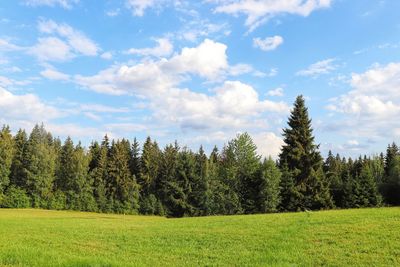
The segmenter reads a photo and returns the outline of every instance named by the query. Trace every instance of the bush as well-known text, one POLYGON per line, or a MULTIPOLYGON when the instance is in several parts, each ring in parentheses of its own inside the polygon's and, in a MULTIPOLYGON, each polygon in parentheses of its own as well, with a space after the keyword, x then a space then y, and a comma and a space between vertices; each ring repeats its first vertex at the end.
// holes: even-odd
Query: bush
POLYGON ((1 203, 1 207, 6 208, 29 208, 30 206, 31 201, 30 197, 26 194, 26 191, 20 188, 14 186, 10 186, 7 190, 3 196, 1 203))

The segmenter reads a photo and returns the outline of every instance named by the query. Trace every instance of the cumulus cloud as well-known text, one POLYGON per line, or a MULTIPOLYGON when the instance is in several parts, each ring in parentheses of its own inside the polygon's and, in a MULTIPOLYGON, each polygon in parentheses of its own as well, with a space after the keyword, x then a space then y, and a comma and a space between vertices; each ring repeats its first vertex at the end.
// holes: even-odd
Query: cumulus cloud
POLYGON ((282 147, 284 143, 282 137, 277 135, 271 132, 267 132, 265 133, 256 134, 252 135, 254 142, 257 146, 257 152, 261 155, 265 157, 269 157, 270 156, 275 159, 277 159, 279 155, 281 148, 282 147))
POLYGON ((1 87, 0 88, 0 110, 3 119, 8 119, 9 122, 22 120, 25 121, 45 122, 51 119, 59 117, 62 115, 60 111, 53 107, 42 102, 36 95, 30 94, 17 95, 1 87))
POLYGON ((253 46, 259 48, 264 51, 269 51, 274 50, 284 42, 283 38, 280 36, 275 36, 271 37, 268 37, 264 39, 258 38, 254 38, 253 41, 253 46))
POLYGON ((149 102, 148 106, 152 111, 153 117, 160 121, 175 124, 184 129, 237 128, 248 126, 257 127, 253 120, 264 112, 278 113, 282 114, 290 110, 284 102, 276 102, 260 98, 256 90, 250 85, 237 81, 226 81, 212 90, 210 94, 195 92, 187 88, 181 88, 182 82, 187 80, 189 75, 194 75, 207 80, 214 80, 220 75, 231 75, 232 69, 236 74, 249 71, 250 66, 242 65, 235 68, 228 64, 226 52, 227 46, 207 39, 196 47, 191 48, 185 47, 180 53, 173 56, 169 59, 164 58, 157 61, 147 60, 130 66, 126 65, 116 66, 104 70, 93 76, 84 76, 78 75, 74 77, 76 83, 84 87, 97 92, 116 95, 129 94, 144 98, 149 102))
POLYGON ((217 4, 217 6, 214 11, 218 13, 224 13, 236 16, 240 14, 247 16, 245 24, 251 32, 256 28, 275 16, 286 14, 300 15, 305 17, 312 13, 313 11, 324 8, 329 8, 331 4, 332 0, 223 0, 225 1, 217 0, 208 0, 208 2, 213 2, 217 4))
POLYGON ((334 63, 336 59, 330 58, 331 59, 322 60, 310 65, 309 67, 303 70, 298 71, 295 75, 302 76, 307 76, 316 77, 323 74, 327 74, 336 69, 338 67, 332 63, 334 63))
POLYGON ((165 38, 158 38, 160 39, 156 39, 156 41, 158 45, 156 47, 148 48, 144 48, 138 49, 136 48, 132 48, 128 50, 128 54, 138 55, 145 56, 153 56, 158 57, 169 56, 173 51, 173 46, 169 39, 165 38))
POLYGON ((400 123, 395 118, 400 117, 400 63, 390 63, 384 66, 376 65, 363 73, 353 73, 350 84, 352 88, 348 93, 335 98, 331 99, 331 104, 326 107, 333 112, 345 115, 345 120, 337 125, 338 129, 348 132, 357 131, 359 135, 370 137, 395 136, 396 129, 400 129, 400 123))
POLYGON ((24 0, 25 4, 29 6, 51 6, 49 7, 59 6, 66 9, 70 9, 74 6, 73 5, 79 2, 79 0, 24 0))

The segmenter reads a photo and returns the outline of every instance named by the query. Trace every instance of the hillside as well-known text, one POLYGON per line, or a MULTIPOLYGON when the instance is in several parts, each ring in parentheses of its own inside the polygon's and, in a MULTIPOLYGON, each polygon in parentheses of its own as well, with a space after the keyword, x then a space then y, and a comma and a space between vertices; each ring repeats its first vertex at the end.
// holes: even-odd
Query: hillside
POLYGON ((340 265, 363 266, 394 266, 400 263, 400 208, 382 208, 378 209, 338 210, 316 212, 257 215, 203 217, 193 218, 169 219, 161 217, 131 216, 62 211, 0 209, 0 265, 11 266, 88 266, 187 265, 191 266, 204 265, 251 265, 302 266, 319 265, 336 266, 340 265))

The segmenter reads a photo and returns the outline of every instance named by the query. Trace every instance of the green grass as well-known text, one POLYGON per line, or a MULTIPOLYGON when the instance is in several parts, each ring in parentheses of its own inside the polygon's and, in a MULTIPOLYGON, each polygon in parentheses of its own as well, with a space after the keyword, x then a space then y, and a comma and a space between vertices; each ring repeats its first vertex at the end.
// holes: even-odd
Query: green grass
POLYGON ((63 211, 29 210, 0 210, 0 266, 139 266, 143 265, 158 266, 184 265, 189 266, 207 265, 254 266, 400 266, 400 208, 369 209, 259 215, 206 217, 175 219, 156 217, 111 215, 63 211))

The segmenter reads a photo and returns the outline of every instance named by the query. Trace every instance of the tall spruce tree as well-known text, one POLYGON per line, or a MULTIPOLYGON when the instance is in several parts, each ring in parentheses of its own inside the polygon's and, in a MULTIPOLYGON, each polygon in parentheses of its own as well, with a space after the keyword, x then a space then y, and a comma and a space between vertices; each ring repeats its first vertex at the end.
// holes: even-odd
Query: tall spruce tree
POLYGON ((93 195, 96 201, 99 212, 100 211, 106 212, 107 211, 111 211, 108 206, 108 202, 106 194, 107 167, 109 149, 106 142, 104 142, 100 145, 95 141, 90 147, 91 160, 89 164, 89 174, 93 182, 93 195))
POLYGON ((25 164, 27 192, 32 198, 34 207, 48 207, 49 201, 51 199, 53 187, 53 183, 55 178, 55 173, 56 153, 52 144, 53 142, 50 134, 45 129, 43 125, 35 125, 30 135, 27 145, 24 157, 25 164))
POLYGON ((290 197, 294 199, 296 203, 296 209, 300 210, 325 208, 329 208, 333 206, 332 200, 328 190, 326 194, 328 184, 321 170, 322 166, 322 158, 318 150, 318 146, 314 142, 313 131, 311 125, 311 119, 309 119, 308 111, 303 96, 298 96, 296 100, 288 122, 288 127, 283 130, 284 142, 281 153, 279 157, 280 166, 282 167, 286 165, 293 178, 294 191, 290 197), (327 198, 323 200, 320 198, 327 198))

